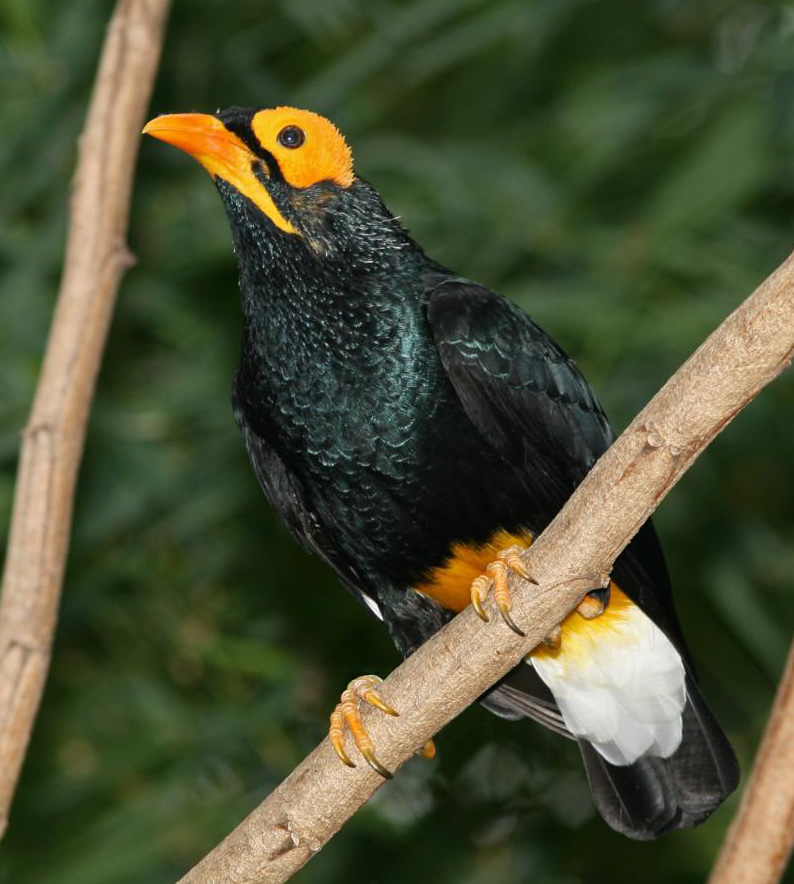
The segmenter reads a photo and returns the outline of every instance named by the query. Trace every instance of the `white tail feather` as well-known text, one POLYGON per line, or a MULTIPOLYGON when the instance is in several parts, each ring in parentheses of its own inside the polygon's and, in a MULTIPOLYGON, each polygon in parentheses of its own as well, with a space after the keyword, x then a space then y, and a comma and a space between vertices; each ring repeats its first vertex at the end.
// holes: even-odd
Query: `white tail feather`
POLYGON ((531 656, 532 665, 552 692, 568 728, 574 736, 589 741, 607 761, 616 765, 630 765, 643 756, 670 757, 680 745, 682 734, 682 714, 686 701, 685 670, 680 656, 668 638, 636 605, 628 604, 613 614, 609 607, 602 617, 609 621, 607 629, 572 614, 581 621, 574 630, 563 626, 562 646, 555 654, 544 652, 531 656))

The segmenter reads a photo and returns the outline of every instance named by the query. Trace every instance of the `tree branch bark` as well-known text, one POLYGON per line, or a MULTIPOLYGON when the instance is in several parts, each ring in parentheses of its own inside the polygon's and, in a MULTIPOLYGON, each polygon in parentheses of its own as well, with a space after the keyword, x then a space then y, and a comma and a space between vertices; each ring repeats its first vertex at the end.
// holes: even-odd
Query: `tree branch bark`
POLYGON ((792 644, 787 663, 763 737, 750 778, 746 785, 739 810, 731 825, 708 884, 773 884, 782 878, 794 845, 794 644, 792 644))
MULTIPOLYGON (((794 349, 794 255, 772 274, 706 341, 675 374, 605 454, 552 523, 523 557, 540 586, 531 588, 512 576, 515 603, 512 616, 527 634, 521 640, 496 617, 485 627, 469 607, 393 672, 381 687, 384 699, 401 713, 399 718, 388 718, 365 706, 364 721, 376 743, 380 760, 393 770, 506 673, 578 604, 585 591, 605 584, 615 558, 709 442, 770 382, 788 366, 794 349)), ((364 763, 352 770, 341 765, 326 738, 278 788, 180 882, 185 884, 285 882, 304 865, 385 782, 364 763)), ((773 776, 778 800, 767 809, 765 825, 790 828, 794 803, 794 762, 759 772, 751 783, 761 789, 773 776)), ((791 838, 767 842, 743 825, 738 826, 718 883, 745 880, 731 877, 734 860, 746 839, 757 839, 756 854, 777 851, 776 869, 785 865, 791 838)), ((794 753, 794 692, 790 678, 782 688, 775 745, 788 738, 787 759, 794 753)), ((774 761, 770 753, 760 756, 761 769, 774 761)), ((746 879, 773 883, 775 876, 746 879)), ((348 745, 348 754, 358 760, 356 749, 348 745)))
POLYGON ((24 431, 0 604, 0 838, 6 827, 9 810, 47 675, 70 534, 75 482, 82 454, 86 424, 119 281, 133 260, 125 245, 131 188, 140 132, 156 72, 170 0, 119 0, 108 28, 85 127, 79 141, 79 154, 70 209, 70 226, 63 277, 32 413, 24 431))

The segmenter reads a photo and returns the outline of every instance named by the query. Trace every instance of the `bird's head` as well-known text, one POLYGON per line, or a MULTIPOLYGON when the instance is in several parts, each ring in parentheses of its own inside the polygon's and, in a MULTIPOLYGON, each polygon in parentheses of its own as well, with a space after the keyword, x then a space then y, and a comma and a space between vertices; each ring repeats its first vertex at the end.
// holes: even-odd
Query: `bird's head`
POLYGON ((143 132, 185 151, 200 162, 217 183, 229 211, 232 227, 249 222, 241 218, 238 204, 241 196, 247 213, 253 205, 264 218, 257 216, 257 221, 275 238, 297 237, 319 256, 327 256, 344 249, 344 242, 354 231, 361 240, 360 219, 364 218, 380 227, 382 232, 404 233, 371 188, 354 175, 352 153, 344 137, 330 121, 313 112, 287 107, 271 109, 230 108, 213 114, 173 114, 156 117, 145 126, 143 132))

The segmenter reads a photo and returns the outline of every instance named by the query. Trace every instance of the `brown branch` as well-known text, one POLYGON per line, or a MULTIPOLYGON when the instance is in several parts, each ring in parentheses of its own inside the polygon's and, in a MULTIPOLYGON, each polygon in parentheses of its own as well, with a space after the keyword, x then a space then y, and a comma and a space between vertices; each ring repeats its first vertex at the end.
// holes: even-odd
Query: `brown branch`
POLYGON ((47 674, 70 533, 75 482, 83 448, 86 424, 119 281, 133 260, 125 245, 132 180, 140 133, 156 72, 170 0, 119 0, 108 29, 85 127, 79 141, 79 154, 70 209, 70 226, 63 278, 30 420, 24 432, 0 604, 0 837, 3 832, 47 674))
POLYGON ((733 821, 708 884, 773 884, 781 879, 794 845, 794 643, 789 656, 751 776, 747 783, 739 810, 733 821))
MULTIPOLYGON (((540 586, 528 588, 514 577, 515 603, 513 616, 526 632, 525 640, 515 635, 496 617, 485 627, 469 607, 391 674, 381 688, 384 699, 400 711, 400 718, 389 718, 367 708, 363 714, 382 761, 393 770, 507 672, 575 607, 585 591, 603 584, 616 557, 705 446, 771 381, 788 366, 794 347, 794 259, 793 255, 718 328, 645 408, 599 462, 554 521, 523 557, 540 586)), ((364 763, 352 771, 340 764, 326 738, 296 770, 218 846, 182 879, 181 884, 284 882, 303 866, 384 782, 364 763)), ((789 826, 794 802, 794 763, 774 773, 779 798, 773 812, 789 826)), ((792 709, 787 713, 788 757, 792 755, 792 709)), ((781 865, 789 846, 766 845, 779 852, 781 865)), ((754 782, 765 783, 767 775, 760 774, 754 782)))

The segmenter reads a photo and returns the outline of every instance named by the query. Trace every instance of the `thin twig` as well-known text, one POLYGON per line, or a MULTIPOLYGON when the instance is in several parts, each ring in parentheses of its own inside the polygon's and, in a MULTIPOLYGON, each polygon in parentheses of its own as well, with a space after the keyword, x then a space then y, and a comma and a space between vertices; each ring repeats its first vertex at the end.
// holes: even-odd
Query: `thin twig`
MULTIPOLYGON (((523 557, 540 586, 528 587, 513 576, 514 618, 527 634, 521 640, 496 617, 485 627, 469 607, 393 672, 381 687, 384 700, 400 712, 400 718, 388 718, 367 707, 363 712, 365 723, 376 743, 380 760, 394 770, 510 669, 574 608, 586 590, 604 585, 615 558, 707 444, 770 382, 788 366, 794 347, 794 255, 771 276, 719 327, 677 372, 606 453, 554 521, 523 557)), ((218 846, 182 879, 181 884, 245 884, 285 882, 304 865, 385 782, 361 761, 354 771, 341 764, 326 738, 296 770, 218 846)), ((778 797, 774 812, 781 821, 790 821, 794 797, 794 763, 774 772, 778 797)), ((790 731, 794 709, 783 711, 790 731)), ((352 745, 347 745, 350 758, 360 759, 352 745)), ((764 837, 744 830, 739 837, 764 837)), ((765 783, 766 775, 758 775, 753 782, 765 783)), ((776 842, 764 848, 783 851, 776 842)), ((789 707, 794 691, 787 691, 789 707)))
POLYGON ((125 245, 131 188, 140 132, 156 72, 170 0, 119 0, 108 28, 87 119, 80 141, 70 212, 70 225, 64 272, 34 404, 23 438, 0 604, 0 838, 6 827, 9 810, 47 675, 70 534, 74 489, 83 447, 85 428, 118 285, 132 258, 125 245))

